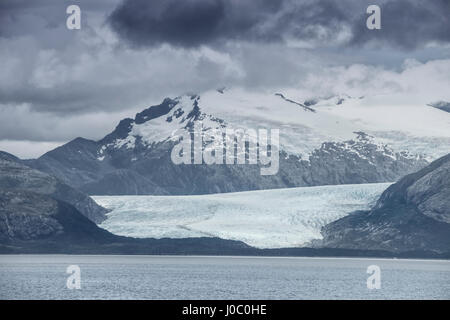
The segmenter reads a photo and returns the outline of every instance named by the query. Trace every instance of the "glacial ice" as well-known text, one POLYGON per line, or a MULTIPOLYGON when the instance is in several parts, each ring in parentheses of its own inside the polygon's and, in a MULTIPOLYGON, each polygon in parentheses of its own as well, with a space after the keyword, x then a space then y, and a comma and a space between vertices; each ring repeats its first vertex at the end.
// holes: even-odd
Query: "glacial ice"
POLYGON ((94 196, 94 201, 111 210, 106 221, 99 226, 115 234, 141 238, 145 237, 158 238, 214 237, 243 241, 250 245, 261 248, 300 247, 315 239, 321 239, 320 231, 323 226, 344 216, 353 211, 369 209, 380 195, 391 184, 387 183, 368 184, 307 187, 219 194, 183 196, 94 196))

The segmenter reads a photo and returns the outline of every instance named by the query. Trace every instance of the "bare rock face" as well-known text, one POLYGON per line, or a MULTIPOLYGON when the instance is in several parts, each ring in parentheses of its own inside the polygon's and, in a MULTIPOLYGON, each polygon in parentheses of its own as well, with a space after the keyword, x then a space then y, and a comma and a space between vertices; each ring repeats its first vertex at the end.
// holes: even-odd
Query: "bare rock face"
POLYGON ((411 185, 406 190, 406 201, 415 205, 425 215, 439 221, 450 223, 450 161, 447 161, 434 170, 426 174, 411 185))
POLYGON ((36 250, 40 252, 70 252, 70 246, 78 246, 89 248, 101 244, 108 243, 121 239, 100 228, 71 205, 47 195, 25 190, 10 190, 0 189, 0 247, 7 248, 22 248, 17 252, 26 252, 36 250), (56 246, 60 249, 55 250, 56 246))
POLYGON ((48 197, 44 197, 40 195, 25 191, 12 191, 0 190, 0 239, 4 241, 13 239, 22 240, 30 240, 43 238, 62 233, 63 229, 59 222, 53 217, 57 214, 58 208, 56 201, 48 197))
POLYGON ((35 192, 41 194, 48 195, 58 200, 64 201, 72 205, 93 222, 100 223, 106 219, 106 209, 98 205, 89 197, 83 193, 61 182, 56 178, 48 174, 31 168, 24 165, 19 162, 20 160, 13 161, 12 155, 7 157, 6 152, 0 155, 0 189, 12 191, 13 190, 19 190, 35 192))
POLYGON ((417 172, 406 176, 388 188, 381 196, 374 208, 370 211, 353 213, 324 227, 322 231, 324 238, 320 245, 328 247, 341 248, 387 250, 395 252, 420 251, 450 252, 450 154, 435 161, 428 166, 417 172))
POLYGON ((426 160, 420 157, 416 157, 404 152, 395 152, 386 145, 373 143, 372 137, 362 132, 355 132, 356 136, 355 139, 341 142, 329 142, 323 143, 320 149, 314 150, 309 159, 310 160, 309 171, 311 171, 312 185, 345 184, 373 183, 384 182, 392 182, 396 181, 406 174, 419 170, 428 164, 426 160))
POLYGON ((438 101, 433 103, 427 104, 430 106, 441 110, 446 112, 450 112, 450 102, 446 101, 438 101))

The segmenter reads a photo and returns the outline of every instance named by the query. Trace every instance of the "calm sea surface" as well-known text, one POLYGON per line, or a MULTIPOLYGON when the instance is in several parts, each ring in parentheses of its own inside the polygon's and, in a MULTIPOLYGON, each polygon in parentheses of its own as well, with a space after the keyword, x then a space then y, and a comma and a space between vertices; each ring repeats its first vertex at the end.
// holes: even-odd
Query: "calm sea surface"
POLYGON ((450 261, 432 260, 313 258, 228 257, 154 256, 108 256, 64 255, 0 255, 0 299, 450 299, 450 261), (68 289, 66 283, 70 274, 66 273, 68 265, 79 265, 81 272, 81 289, 68 289), (369 290, 366 283, 369 276, 366 272, 369 265, 378 265, 381 271, 381 288, 369 290))

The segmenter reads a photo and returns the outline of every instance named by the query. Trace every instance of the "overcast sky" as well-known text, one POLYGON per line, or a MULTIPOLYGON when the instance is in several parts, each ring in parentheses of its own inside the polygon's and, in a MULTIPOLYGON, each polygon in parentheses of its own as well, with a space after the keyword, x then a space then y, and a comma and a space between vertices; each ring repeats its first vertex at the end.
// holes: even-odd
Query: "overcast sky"
POLYGON ((373 94, 388 88, 408 88, 427 100, 450 99, 450 0, 384 0, 380 1, 350 0, 151 0, 0 0, 0 148, 24 158, 35 157, 61 144, 79 136, 92 139, 100 139, 114 128, 120 119, 128 117, 168 96, 173 97, 223 87, 242 87, 248 90, 277 91, 284 88, 294 88, 311 95, 350 94, 373 94), (80 5, 82 13, 80 30, 68 30, 66 26, 66 7, 72 4, 80 5), (381 30, 366 29, 366 9, 369 4, 378 4, 381 8, 381 30))

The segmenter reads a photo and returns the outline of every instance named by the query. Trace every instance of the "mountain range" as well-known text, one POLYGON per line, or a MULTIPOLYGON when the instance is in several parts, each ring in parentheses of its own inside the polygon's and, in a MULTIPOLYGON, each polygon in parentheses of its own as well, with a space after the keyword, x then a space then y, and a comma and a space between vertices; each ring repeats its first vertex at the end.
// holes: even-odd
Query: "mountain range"
MULTIPOLYGON (((379 97, 353 97, 346 95, 302 99, 293 93, 256 93, 223 89, 197 95, 185 95, 175 98, 166 98, 160 104, 148 107, 133 118, 123 119, 113 131, 100 140, 77 138, 35 159, 22 160, 0 151, 0 251, 5 253, 36 252, 133 253, 317 255, 357 255, 447 257, 450 251, 450 185, 450 159, 448 153, 450 142, 450 117, 443 106, 410 106, 380 104, 379 97), (167 239, 137 239, 115 235, 96 226, 106 219, 108 210, 95 203, 88 195, 194 195, 280 188, 368 183, 395 182, 383 194, 371 210, 354 212, 328 224, 322 230, 323 239, 312 243, 313 248, 255 249, 240 241, 211 238, 167 239), (261 176, 259 164, 208 165, 204 164, 174 164, 171 159, 171 151, 185 133, 191 135, 198 124, 202 127, 203 133, 212 136, 219 130, 266 129, 280 129, 279 170, 275 175, 261 176)), ((202 149, 210 148, 212 141, 202 141, 202 149)))
POLYGON ((407 176, 387 189, 382 195, 372 210, 355 212, 345 217, 330 223, 322 229, 323 240, 315 243, 312 247, 269 249, 256 249, 240 241, 226 240, 217 238, 139 239, 115 235, 100 228, 67 202, 57 200, 50 195, 25 190, 0 188, 0 253, 53 253, 114 254, 200 254, 302 256, 370 256, 381 257, 450 258, 449 190, 450 154, 437 160, 418 172, 407 176))
MULTIPOLYGON (((114 131, 97 141, 78 138, 45 154, 37 159, 25 161, 26 165, 52 175, 69 185, 91 195, 189 195, 306 186, 383 182, 393 182, 405 175, 416 171, 443 154, 450 141, 448 117, 442 117, 443 111, 425 106, 413 106, 407 110, 400 106, 391 107, 390 114, 385 117, 373 113, 380 106, 364 107, 366 98, 354 98, 343 96, 298 102, 280 93, 260 95, 248 93, 221 90, 200 95, 185 95, 173 99, 167 98, 160 104, 145 109, 134 117, 121 120, 114 131), (213 135, 217 130, 259 128, 280 129, 279 170, 276 175, 260 176, 260 164, 232 165, 175 164, 171 161, 171 151, 184 132, 192 133, 196 125, 201 125, 205 134, 213 135), (415 130, 409 125, 399 125, 411 121, 416 121, 421 116, 423 126, 415 130)), ((209 148, 207 140, 202 147, 209 148)))

